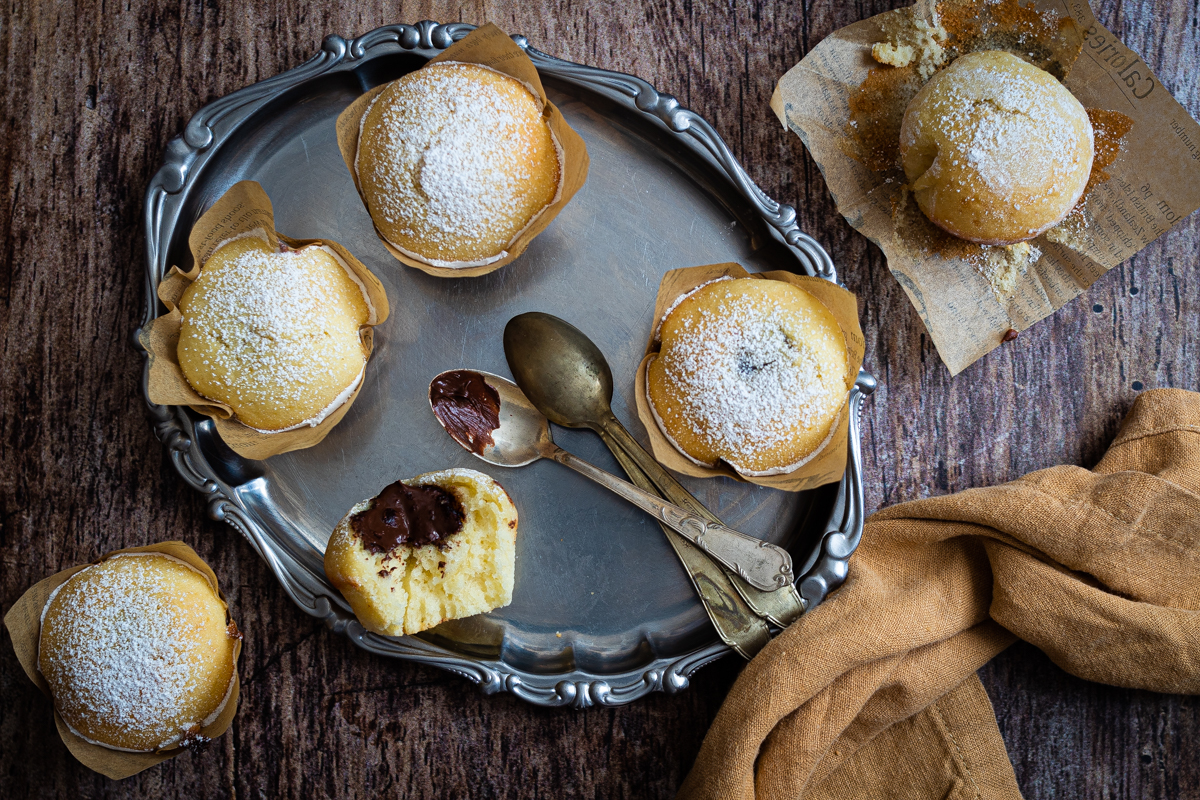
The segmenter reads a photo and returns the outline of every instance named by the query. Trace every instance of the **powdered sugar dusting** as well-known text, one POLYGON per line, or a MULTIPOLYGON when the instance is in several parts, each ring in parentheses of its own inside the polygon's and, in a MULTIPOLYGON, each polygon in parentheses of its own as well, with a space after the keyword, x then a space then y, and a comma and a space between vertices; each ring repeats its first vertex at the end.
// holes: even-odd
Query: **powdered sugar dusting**
POLYGON ((1076 129, 1062 123, 1052 99, 1032 85, 1002 79, 995 69, 976 70, 987 89, 988 101, 975 101, 977 120, 965 154, 967 163, 974 169, 989 188, 1000 194, 1010 194, 1017 180, 1028 183, 1028 176, 1056 174, 1069 169, 1071 160, 1079 144, 1076 129), (1040 140, 1044 141, 1044 147, 1030 147, 1028 143, 1040 140))
MULTIPOLYGON (((968 168, 997 196, 1012 196, 1019 205, 1021 195, 1048 196, 1064 190, 1061 184, 1074 173, 1079 152, 1086 152, 1079 131, 1069 121, 1083 115, 1083 110, 1068 92, 1035 67, 1019 62, 1026 73, 1045 75, 1044 81, 1015 79, 1012 73, 981 57, 986 54, 973 54, 959 58, 940 79, 945 92, 930 123, 943 131, 934 171, 968 168), (945 77, 952 71, 956 79, 952 81, 945 77)), ((910 142, 920 135, 920 125, 912 125, 910 142)))
MULTIPOLYGON (((460 65, 447 61, 410 74, 403 92, 381 93, 369 106, 360 123, 360 147, 355 165, 360 181, 376 188, 368 194, 371 212, 397 228, 400 235, 420 239, 439 251, 459 248, 466 242, 497 253, 471 261, 446 261, 414 253, 389 238, 389 242, 408 255, 438 266, 467 266, 490 263, 507 254, 502 248, 514 241, 550 204, 544 204, 523 223, 520 231, 495 244, 499 224, 530 203, 531 163, 535 163, 535 151, 522 131, 542 113, 531 89, 525 96, 498 92, 463 70, 445 68, 460 65), (367 131, 366 122, 378 102, 387 94, 388 100, 369 132, 382 143, 369 175, 363 173, 360 163, 367 131), (432 96, 442 102, 428 102, 432 96)), ((554 139, 560 178, 556 200, 561 192, 562 148, 554 139)))
POLYGON ((335 258, 360 292, 364 287, 331 249, 323 246, 273 252, 249 248, 222 262, 219 270, 202 270, 193 287, 202 293, 203 303, 188 305, 181 320, 181 362, 190 351, 188 340, 216 343, 200 361, 231 407, 296 408, 309 411, 302 425, 316 425, 332 412, 352 389, 358 379, 347 389, 343 380, 330 391, 330 380, 346 373, 349 362, 360 379, 365 361, 361 348, 358 329, 366 320, 334 312, 345 305, 346 282, 318 262, 317 250, 335 258))
MULTIPOLYGON (((56 651, 45 666, 47 679, 55 689, 55 701, 66 719, 143 731, 163 747, 176 741, 190 727, 207 724, 220 713, 220 707, 204 720, 192 720, 180 725, 177 718, 198 693, 196 662, 223 643, 206 636, 199 618, 170 601, 174 593, 168 577, 148 563, 153 558, 166 558, 191 568, 183 562, 162 554, 125 554, 108 559, 106 570, 93 567, 72 577, 60 590, 87 575, 90 586, 70 595, 71 613, 55 625, 56 651)), ((56 592, 47 603, 46 609, 61 592, 56 592)))
MULTIPOLYGON (((793 440, 799 428, 809 429, 833 414, 845 400, 844 376, 825 373, 811 344, 796 335, 801 329, 808 333, 824 329, 819 319, 807 311, 785 310, 775 303, 765 310, 761 298, 727 293, 715 310, 700 309, 684 318, 659 355, 666 378, 679 389, 672 394, 690 428, 701 432, 735 469, 764 452, 793 440)), ((827 331, 814 335, 834 339, 827 331)))
POLYGON ((703 283, 675 299, 666 309, 657 323, 652 338, 656 342, 660 340, 661 329, 664 322, 678 306, 693 295, 711 284, 723 281, 734 280, 731 276, 725 275, 703 283))

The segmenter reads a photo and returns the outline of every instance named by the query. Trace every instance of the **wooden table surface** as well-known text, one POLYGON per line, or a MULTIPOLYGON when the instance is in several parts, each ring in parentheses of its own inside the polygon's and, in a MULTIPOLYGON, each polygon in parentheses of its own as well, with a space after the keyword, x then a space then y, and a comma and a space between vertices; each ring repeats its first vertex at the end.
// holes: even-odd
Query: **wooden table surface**
MULTIPOLYGON (((143 359, 129 345, 143 308, 142 197, 168 142, 203 103, 304 62, 328 33, 355 35, 390 22, 491 21, 555 56, 639 75, 709 118, 767 194, 798 207, 802 227, 830 250, 850 288, 859 294, 869 367, 882 383, 863 413, 868 508, 999 482, 1057 463, 1096 463, 1140 387, 1200 388, 1196 322, 1200 309, 1200 216, 1193 215, 1055 315, 951 379, 880 253, 842 219, 798 138, 782 129, 767 106, 776 79, 837 27, 888 9, 889 3, 644 0, 615 4, 582 1, 339 3, 124 0, 81 0, 75 5, 6 0, 0 15, 0 415, 0 608, 6 611, 29 584, 112 549, 176 537, 190 543, 216 569, 247 638, 241 662, 242 701, 232 730, 201 752, 181 756, 118 784, 75 763, 55 734, 50 704, 23 676, 7 641, 0 651, 0 796, 481 797, 669 797, 679 784, 740 665, 731 657, 700 671, 683 694, 651 696, 619 709, 545 710, 504 695, 485 697, 459 676, 371 656, 296 610, 248 544, 230 528, 207 518, 201 498, 178 478, 153 435, 139 390, 143 359)), ((1026 797, 1200 798, 1200 699, 1099 686, 1072 678, 1030 645, 1017 644, 980 671, 1026 797)), ((1104 0, 1095 8, 1098 18, 1141 55, 1193 116, 1200 116, 1200 10, 1194 0, 1104 0)))

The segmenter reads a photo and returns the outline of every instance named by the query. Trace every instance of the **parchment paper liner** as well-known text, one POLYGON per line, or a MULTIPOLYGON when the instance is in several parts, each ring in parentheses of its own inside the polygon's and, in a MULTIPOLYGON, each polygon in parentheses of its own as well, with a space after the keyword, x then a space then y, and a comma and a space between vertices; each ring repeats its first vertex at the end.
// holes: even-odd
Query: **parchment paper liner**
POLYGON ((234 185, 197 221, 188 239, 193 258, 193 268, 186 273, 173 266, 158 288, 158 296, 169 312, 153 320, 138 333, 139 341, 149 355, 148 396, 153 403, 165 405, 183 405, 212 418, 222 440, 237 453, 246 458, 259 459, 316 445, 336 426, 352 405, 363 385, 373 346, 373 326, 384 321, 390 312, 383 285, 362 263, 337 242, 320 239, 294 239, 275 232, 272 204, 258 182, 244 181, 234 185), (291 430, 267 433, 251 428, 234 419, 232 407, 201 396, 191 387, 180 368, 177 355, 181 315, 177 305, 184 291, 198 276, 200 268, 220 243, 258 229, 264 231, 273 248, 281 241, 294 249, 313 244, 327 246, 347 264, 366 288, 374 311, 360 335, 365 359, 364 376, 348 399, 315 426, 304 426, 291 430))
MULTIPOLYGON (((1134 53, 1098 22, 1084 0, 1036 0, 1034 8, 1073 18, 1083 36, 1082 54, 1067 73, 1064 84, 1087 108, 1122 112, 1135 122, 1115 162, 1105 168, 1110 179, 1090 188, 1085 199, 1090 245, 1083 254, 1041 236, 1030 242, 1042 251, 1041 258, 1021 276, 1011 299, 997 297, 982 274, 967 261, 922 252, 896 236, 891 211, 906 178, 901 170, 875 172, 849 155, 855 145, 845 131, 850 120, 849 97, 877 64, 869 54, 873 43, 884 41, 883 24, 904 10, 887 12, 835 31, 811 51, 779 81, 770 105, 784 125, 799 135, 822 172, 839 210, 853 226, 884 250, 889 267, 919 313, 951 374, 956 374, 1000 344, 1010 329, 1022 331, 1080 294, 1109 269, 1128 259, 1200 206, 1200 127, 1134 53)), ((1158 24, 1148 16, 1140 24, 1158 24)))
POLYGON ((786 491, 799 492, 840 480, 845 470, 848 445, 849 420, 847 406, 843 405, 831 437, 793 472, 769 476, 742 475, 723 463, 716 468, 703 467, 689 460, 676 449, 659 427, 650 408, 646 390, 646 375, 649 363, 659 352, 662 343, 655 341, 659 322, 677 299, 703 284, 724 277, 782 281, 800 287, 816 297, 831 312, 845 336, 848 352, 847 395, 856 380, 865 353, 865 341, 859 324, 856 299, 852 293, 824 279, 798 275, 785 271, 749 273, 737 263, 723 263, 668 271, 663 277, 659 286, 646 354, 637 371, 635 389, 638 418, 648 433, 654 458, 670 470, 694 477, 726 477, 786 491))
MULTIPOLYGON (((450 61, 487 66, 521 81, 534 91, 543 104, 543 113, 562 150, 562 183, 557 199, 544 209, 538 217, 505 248, 507 255, 488 264, 459 268, 433 265, 405 254, 390 243, 376 227, 376 233, 391 255, 404 264, 438 277, 476 277, 495 271, 519 257, 533 239, 545 229, 587 180, 589 159, 584 141, 567 123, 558 108, 548 100, 536 69, 526 53, 495 25, 488 22, 427 63, 450 61)), ((340 114, 337 120, 337 138, 339 147, 361 198, 362 191, 355 168, 361 120, 372 101, 389 84, 383 84, 372 89, 357 99, 340 114)))
MULTIPOLYGON (((28 677, 45 695, 53 700, 49 687, 38 666, 38 652, 42 612, 52 592, 74 575, 94 564, 82 564, 59 572, 30 587, 16 602, 4 617, 4 625, 9 631, 17 658, 28 677)), ((94 744, 74 733, 55 709, 54 716, 57 729, 63 742, 74 757, 87 767, 112 779, 126 778, 184 752, 187 748, 176 746, 158 752, 146 753, 125 752, 94 744)), ((130 553, 161 553, 179 559, 203 574, 217 593, 229 621, 228 607, 214 572, 190 546, 178 541, 168 541, 147 546, 112 551, 93 563, 98 564, 116 555, 130 553)), ((235 717, 240 689, 237 665, 242 643, 239 639, 234 646, 234 676, 232 688, 219 717, 201 730, 201 735, 209 739, 216 739, 227 731, 235 717)))

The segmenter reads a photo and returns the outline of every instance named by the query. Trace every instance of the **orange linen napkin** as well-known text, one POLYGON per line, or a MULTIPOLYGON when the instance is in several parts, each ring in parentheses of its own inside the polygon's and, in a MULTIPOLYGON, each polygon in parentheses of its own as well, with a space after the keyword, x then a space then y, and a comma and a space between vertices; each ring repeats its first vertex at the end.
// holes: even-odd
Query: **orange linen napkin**
POLYGON ((868 522, 844 587, 777 637, 745 668, 723 705, 679 794, 684 798, 1020 798, 992 708, 975 671, 1019 637, 1036 645, 1069 673, 1102 683, 1174 693, 1200 693, 1200 395, 1179 390, 1156 390, 1141 394, 1104 458, 1093 471, 1066 465, 1036 472, 1008 484, 903 504, 877 513, 868 522))

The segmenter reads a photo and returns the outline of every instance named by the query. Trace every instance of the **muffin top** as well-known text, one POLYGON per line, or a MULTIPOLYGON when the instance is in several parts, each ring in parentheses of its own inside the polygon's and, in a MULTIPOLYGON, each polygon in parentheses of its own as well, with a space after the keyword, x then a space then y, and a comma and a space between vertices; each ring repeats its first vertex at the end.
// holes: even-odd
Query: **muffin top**
POLYGON ((562 180, 561 151, 542 112, 542 101, 522 82, 484 66, 454 62, 434 62, 391 83, 374 99, 361 120, 355 170, 371 217, 384 238, 406 255, 436 266, 463 267, 492 263, 507 255, 506 247, 557 198, 562 180))
POLYGON ((1093 161, 1093 130, 1084 107, 1061 83, 1048 73, 1005 51, 982 51, 961 56, 936 75, 914 97, 905 112, 900 134, 901 162, 917 204, 930 220, 955 236, 983 244, 1006 245, 1032 238, 1060 221, 1076 205, 1086 186, 1093 161))
POLYGON ((174 746, 217 718, 228 699, 233 680, 236 627, 227 626, 225 606, 206 577, 182 561, 161 553, 120 554, 75 574, 53 594, 44 609, 39 645, 39 668, 50 687, 56 709, 74 732, 95 743, 123 750, 148 751, 174 746))
POLYGON ((647 392, 654 415, 665 435, 686 457, 705 467, 723 461, 744 475, 773 475, 794 470, 825 443, 847 396, 848 357, 845 338, 832 315, 812 294, 786 282, 745 278, 718 280, 701 286, 678 302, 665 316, 660 328, 661 350, 647 370, 647 392))
POLYGON ((177 355, 187 382, 202 396, 231 406, 238 421, 259 431, 272 432, 319 423, 349 397, 360 382, 367 356, 359 331, 373 316, 366 289, 328 246, 309 246, 296 250, 272 248, 264 237, 249 234, 222 244, 202 267, 196 280, 185 290, 179 304, 182 317, 177 355))

